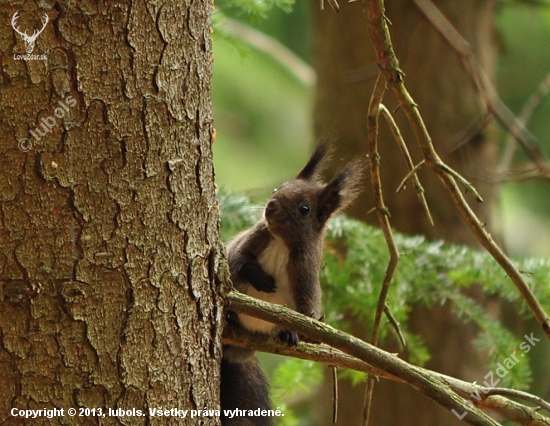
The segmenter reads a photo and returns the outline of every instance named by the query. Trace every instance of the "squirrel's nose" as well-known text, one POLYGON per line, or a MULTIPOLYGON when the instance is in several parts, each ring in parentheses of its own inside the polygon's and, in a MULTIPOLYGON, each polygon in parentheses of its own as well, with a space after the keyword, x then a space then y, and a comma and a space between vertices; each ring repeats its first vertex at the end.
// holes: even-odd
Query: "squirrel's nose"
POLYGON ((269 201, 266 207, 266 214, 271 214, 275 213, 278 209, 278 204, 276 201, 272 200, 270 201, 269 201))

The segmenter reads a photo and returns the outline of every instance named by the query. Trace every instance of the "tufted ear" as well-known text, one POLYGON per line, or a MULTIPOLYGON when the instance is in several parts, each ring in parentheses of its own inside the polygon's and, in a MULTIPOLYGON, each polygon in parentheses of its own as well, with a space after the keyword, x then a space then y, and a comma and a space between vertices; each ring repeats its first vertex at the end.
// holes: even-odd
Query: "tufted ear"
POLYGON ((335 176, 322 190, 319 195, 317 216, 319 224, 323 226, 333 213, 345 207, 353 201, 359 191, 364 172, 364 164, 359 160, 355 160, 350 163, 335 176))
POLYGON ((330 148, 327 140, 324 139, 319 141, 315 149, 307 163, 304 167, 298 174, 295 179, 310 180, 318 174, 322 169, 322 163, 330 157, 330 148))

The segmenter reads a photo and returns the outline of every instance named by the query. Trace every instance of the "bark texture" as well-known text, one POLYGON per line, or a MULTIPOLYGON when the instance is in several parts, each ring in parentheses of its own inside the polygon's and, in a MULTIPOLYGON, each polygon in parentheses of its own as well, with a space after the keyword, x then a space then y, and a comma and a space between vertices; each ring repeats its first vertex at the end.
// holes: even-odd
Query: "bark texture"
MULTIPOLYGON (((20 417, 10 416, 10 409, 64 408, 67 424, 121 425, 176 424, 176 418, 120 417, 115 416, 67 418, 67 408, 137 409, 148 415, 152 408, 213 409, 218 407, 222 299, 214 278, 220 252, 218 211, 214 194, 212 148, 210 1, 136 1, 130 2, 60 2, 44 9, 24 8, 16 2, 0 11, 2 60, 0 74, 0 372, 0 424, 25 424, 20 417), (47 55, 47 60, 13 60, 13 53, 25 53, 25 43, 8 25, 19 8, 21 28, 34 28, 46 12, 50 21, 37 40, 34 53, 47 55)), ((200 424, 218 424, 216 417, 201 417, 200 424)), ((59 420, 41 417, 38 424, 58 424, 59 420)))
MULTIPOLYGON (((390 30, 401 68, 405 74, 405 83, 418 105, 435 145, 443 160, 473 183, 486 202, 472 207, 492 231, 496 230, 493 211, 496 189, 487 182, 487 175, 496 162, 496 148, 489 128, 477 133, 463 145, 457 145, 462 133, 481 117, 483 109, 482 103, 458 57, 418 11, 411 0, 386 1, 386 14, 391 22, 390 30)), ((340 2, 341 12, 335 15, 330 9, 321 12, 314 2, 314 52, 318 81, 315 121, 317 133, 331 133, 338 138, 338 157, 351 157, 366 152, 367 136, 367 109, 378 69, 361 4, 340 2)), ((384 197, 390 213, 392 226, 402 232, 476 245, 475 238, 455 211, 446 192, 435 175, 422 171, 420 176, 435 223, 433 228, 423 213, 412 184, 399 194, 394 192, 407 172, 403 158, 382 116, 380 122, 379 146, 384 197)), ((470 343, 476 332, 451 314, 449 305, 428 310, 415 309, 408 325, 425 338, 432 356, 429 368, 469 380, 480 380, 487 371, 470 343)), ((371 426, 411 424, 423 425, 460 424, 458 419, 407 387, 383 382, 376 386, 371 426)), ((496 51, 493 23, 496 2, 492 0, 478 1, 439 0, 434 2, 472 46, 481 65, 491 79, 494 74, 496 51)), ((362 393, 356 389, 341 390, 339 425, 359 424, 363 402, 362 393)), ((351 214, 378 226, 376 215, 367 213, 374 207, 369 182, 365 181, 366 196, 360 197, 364 202, 355 206, 351 214)), ((416 163, 422 158, 404 115, 398 110, 393 113, 416 163)), ((392 112, 397 104, 391 92, 387 92, 384 101, 392 112)), ((319 424, 329 424, 331 416, 329 410, 321 410, 319 424)))

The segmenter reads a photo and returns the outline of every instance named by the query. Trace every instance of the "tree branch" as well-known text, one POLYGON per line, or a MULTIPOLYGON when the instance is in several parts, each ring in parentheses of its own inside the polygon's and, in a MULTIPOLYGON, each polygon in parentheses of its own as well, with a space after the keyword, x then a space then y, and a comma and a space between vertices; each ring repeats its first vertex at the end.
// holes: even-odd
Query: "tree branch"
MULTIPOLYGON (((273 305, 237 292, 233 290, 228 296, 231 310, 256 317, 291 329, 297 333, 305 335, 315 341, 327 344, 359 359, 368 363, 374 367, 401 378, 409 384, 443 406, 458 413, 463 413, 466 409, 467 401, 453 392, 447 384, 443 383, 427 371, 409 364, 397 357, 347 334, 328 325, 311 319, 279 305, 273 305)), ((484 413, 475 407, 469 407, 467 415, 463 420, 468 424, 480 426, 497 426, 498 424, 484 413)))
POLYGON ((538 141, 525 127, 523 123, 514 115, 499 97, 495 89, 479 64, 470 45, 430 0, 414 0, 415 5, 447 42, 459 55, 468 74, 471 78, 487 107, 508 131, 520 144, 536 165, 541 175, 550 180, 550 171, 549 160, 542 150, 538 141))
MULTIPOLYGON (((378 220, 383 233, 390 256, 385 275, 381 286, 374 319, 371 340, 372 345, 377 346, 378 342, 380 325, 383 313, 386 306, 386 301, 392 279, 399 260, 399 254, 393 236, 389 219, 390 214, 384 202, 380 173, 380 157, 378 151, 378 127, 380 107, 385 90, 386 85, 382 75, 379 73, 370 101, 367 120, 368 124, 368 154, 370 169, 371 182, 378 220)), ((364 398, 363 421, 364 426, 368 426, 373 392, 375 383, 374 377, 369 376, 364 398)))
POLYGON ((424 194, 424 190, 416 171, 417 170, 413 162, 400 130, 387 107, 383 104, 380 104, 380 112, 384 117, 398 145, 405 160, 406 164, 410 171, 407 176, 409 178, 404 179, 396 191, 397 192, 404 188, 407 181, 412 178, 414 187, 416 191, 419 200, 430 224, 433 226, 434 222, 424 194))
POLYGON ((491 389, 428 370, 412 365, 389 353, 325 324, 307 317, 280 305, 275 305, 232 291, 228 296, 231 310, 253 316, 293 330, 322 343, 314 344, 301 342, 295 347, 289 347, 274 339, 266 339, 265 336, 227 327, 224 332, 224 344, 249 348, 266 352, 320 362, 332 366, 348 368, 385 379, 408 384, 436 401, 442 405, 459 413, 468 412, 463 420, 469 424, 497 426, 495 422, 479 410, 471 408, 471 404, 488 411, 497 413, 521 425, 538 426, 550 426, 550 419, 541 415, 535 409, 510 400, 499 395, 506 394, 533 402, 544 408, 548 407, 548 403, 540 398, 523 392, 500 388, 491 389))
POLYGON ((487 395, 497 395, 508 396, 513 397, 531 402, 548 411, 550 411, 550 404, 541 398, 522 391, 512 389, 504 388, 489 388, 483 392, 487 395))
POLYGON ((384 0, 369 0, 366 4, 366 10, 369 29, 375 48, 380 67, 388 85, 394 93, 409 122, 424 156, 426 166, 434 171, 449 193, 457 210, 483 247, 488 251, 504 270, 514 283, 550 341, 550 319, 523 279, 520 272, 494 241, 465 200, 455 180, 456 175, 450 174, 450 169, 445 165, 436 152, 416 104, 408 92, 403 82, 402 73, 398 66, 398 62, 391 41, 384 14, 384 0))

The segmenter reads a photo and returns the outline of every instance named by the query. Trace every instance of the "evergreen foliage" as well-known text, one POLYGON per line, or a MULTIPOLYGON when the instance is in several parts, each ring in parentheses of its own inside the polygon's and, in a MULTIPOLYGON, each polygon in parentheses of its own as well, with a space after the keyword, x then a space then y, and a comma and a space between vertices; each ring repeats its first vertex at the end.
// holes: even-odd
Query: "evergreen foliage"
POLYGON ((268 12, 272 10, 275 7, 280 9, 286 12, 290 12, 295 2, 294 0, 223 0, 215 3, 218 11, 223 14, 231 14, 246 15, 252 19, 265 18, 268 12))
MULTIPOLYGON (((391 287, 387 304, 400 326, 407 343, 406 352, 400 354, 414 364, 423 365, 429 360, 429 353, 421 337, 410 332, 406 324, 412 306, 431 306, 447 304, 462 321, 475 324, 478 332, 474 345, 481 355, 487 357, 487 372, 496 371, 515 351, 520 362, 515 363, 497 385, 523 390, 528 388, 531 381, 531 372, 528 353, 520 348, 523 337, 514 335, 499 318, 494 318, 468 294, 481 288, 487 297, 505 301, 519 307, 521 314, 526 314, 527 310, 517 290, 498 265, 487 253, 463 246, 430 241, 418 236, 413 237, 395 233, 394 236, 401 256, 391 287)), ((342 313, 351 314, 367 331, 372 322, 381 285, 389 257, 381 230, 343 216, 338 216, 330 222, 326 240, 324 266, 321 275, 323 290, 325 321, 339 329, 350 330, 342 313)), ((251 203, 247 197, 231 193, 223 189, 218 191, 222 222, 222 237, 226 242, 235 234, 257 222, 264 206, 251 203)), ((320 367, 306 366, 302 360, 291 359, 284 362, 277 369, 272 381, 275 396, 289 395, 300 389, 295 380, 308 380, 309 385, 320 379, 320 367)), ((523 271, 542 306, 550 306, 550 261, 530 258, 516 261, 519 269, 523 271)), ((398 338, 389 322, 381 331, 381 342, 398 338)), ((347 372, 344 375, 356 383, 364 379, 363 373, 347 372)), ((478 383, 483 383, 486 378, 480 376, 478 383)))

